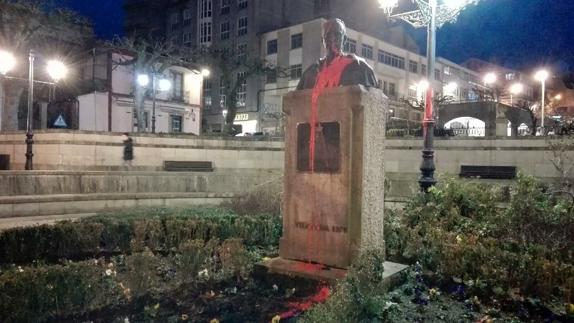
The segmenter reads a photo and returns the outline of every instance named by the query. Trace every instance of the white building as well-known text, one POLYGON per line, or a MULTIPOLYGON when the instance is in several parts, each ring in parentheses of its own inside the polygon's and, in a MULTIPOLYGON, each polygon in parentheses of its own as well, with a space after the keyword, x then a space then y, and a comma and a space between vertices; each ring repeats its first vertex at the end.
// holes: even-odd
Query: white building
MULTIPOLYGON (((106 50, 96 54, 87 60, 82 70, 85 80, 93 80, 94 84, 102 84, 102 90, 84 94, 78 97, 79 105, 79 129, 93 131, 132 132, 136 130, 134 91, 136 84, 136 74, 132 65, 121 65, 116 62, 126 61, 129 56, 112 50, 106 50)), ((172 66, 156 79, 166 78, 171 82, 171 88, 166 92, 156 91, 156 121, 155 125, 156 133, 188 133, 197 135, 201 134, 201 122, 202 118, 201 97, 203 78, 200 71, 178 66, 172 66)), ((144 119, 146 131, 151 131, 153 107, 151 95, 147 95, 144 106, 144 119)))
MULTIPOLYGON (((277 127, 276 115, 280 114, 282 106, 282 96, 296 87, 303 71, 326 54, 322 42, 322 29, 325 19, 316 19, 311 21, 261 34, 261 57, 271 63, 282 68, 290 68, 289 78, 268 77, 262 92, 260 115, 261 124, 260 131, 273 133, 277 127)), ((427 58, 419 54, 391 44, 366 34, 347 28, 348 40, 345 45, 345 51, 363 57, 373 68, 383 90, 391 100, 390 114, 398 119, 413 120, 422 120, 422 112, 406 108, 403 99, 420 100, 424 91, 418 86, 422 80, 426 79, 427 58)), ((442 58, 437 58, 435 68, 435 81, 434 88, 438 90, 439 94, 451 96, 452 100, 457 102, 477 99, 472 90, 479 82, 480 77, 478 73, 442 58)))

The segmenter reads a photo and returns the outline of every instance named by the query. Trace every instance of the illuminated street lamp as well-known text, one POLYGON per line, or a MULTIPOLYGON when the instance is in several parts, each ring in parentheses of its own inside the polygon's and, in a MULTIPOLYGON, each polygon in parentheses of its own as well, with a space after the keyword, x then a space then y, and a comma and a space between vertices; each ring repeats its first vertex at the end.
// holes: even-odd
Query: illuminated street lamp
MULTIPOLYGON (((151 120, 152 126, 152 133, 155 133, 156 129, 156 92, 159 88, 159 91, 166 92, 171 89, 171 82, 167 79, 163 78, 158 81, 157 78, 158 75, 156 73, 152 73, 151 81, 152 97, 152 116, 151 120)), ((140 86, 145 88, 149 85, 150 81, 150 77, 146 74, 139 74, 137 77, 137 81, 140 86)))
MULTIPOLYGON (((478 0, 444 0, 439 4, 439 0, 413 0, 417 4, 418 10, 392 15, 393 10, 398 6, 398 0, 378 0, 382 10, 392 18, 397 18, 403 20, 416 28, 427 27, 427 81, 432 85, 434 78, 434 72, 436 43, 435 39, 436 35, 436 29, 449 22, 456 20, 460 13, 467 5, 478 2, 478 0)), ((434 176, 435 169, 433 144, 435 121, 433 113, 433 89, 430 85, 426 91, 425 102, 425 109, 423 123, 423 135, 424 147, 422 153, 421 176, 419 183, 421 190, 425 192, 436 183, 434 176)))
POLYGON ((561 94, 557 94, 554 98, 557 102, 558 101, 562 99, 562 95, 561 94))
POLYGON ((16 63, 15 57, 11 53, 4 51, 0 51, 0 74, 5 75, 15 67, 16 63))
POLYGON ((544 132, 545 127, 544 122, 545 124, 545 83, 549 76, 549 72, 546 70, 540 70, 534 75, 535 79, 541 82, 542 91, 541 98, 541 124, 542 134, 545 135, 545 130, 544 132))
POLYGON ((523 92, 524 86, 520 83, 515 83, 511 85, 510 90, 510 95, 511 93, 510 100, 510 105, 513 106, 513 95, 517 95, 523 92))
POLYGON ((492 73, 488 73, 484 76, 483 81, 485 85, 486 86, 487 86, 496 82, 497 81, 497 77, 496 74, 491 72, 492 73))

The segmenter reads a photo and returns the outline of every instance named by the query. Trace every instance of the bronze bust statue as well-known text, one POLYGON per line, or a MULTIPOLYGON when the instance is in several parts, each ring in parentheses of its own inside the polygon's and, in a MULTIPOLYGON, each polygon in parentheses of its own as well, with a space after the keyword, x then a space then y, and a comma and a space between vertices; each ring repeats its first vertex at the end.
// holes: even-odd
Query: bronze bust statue
POLYGON ((344 22, 339 19, 331 19, 324 24, 323 39, 323 43, 327 51, 326 57, 322 58, 306 70, 302 76, 296 90, 312 89, 318 87, 322 88, 355 85, 360 84, 369 87, 377 87, 378 83, 372 68, 367 64, 365 60, 353 54, 347 54, 343 52, 343 45, 346 39, 346 28, 344 22))

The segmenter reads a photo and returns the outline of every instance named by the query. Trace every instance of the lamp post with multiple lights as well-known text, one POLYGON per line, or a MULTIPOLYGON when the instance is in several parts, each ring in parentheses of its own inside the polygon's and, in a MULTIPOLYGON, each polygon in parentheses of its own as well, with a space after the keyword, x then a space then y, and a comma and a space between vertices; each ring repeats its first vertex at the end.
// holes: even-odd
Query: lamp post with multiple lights
MULTIPOLYGON (((158 89, 163 92, 168 92, 171 88, 171 83, 168 79, 162 78, 158 80, 158 75, 156 73, 152 73, 151 76, 152 103, 151 132, 155 134, 156 128, 156 93, 158 89)), ((139 74, 137 77, 137 83, 144 88, 148 86, 150 82, 150 77, 146 74, 139 74)))
MULTIPOLYGON (((35 61, 39 54, 30 49, 28 57, 28 88, 27 111, 26 151, 25 155, 26 157, 25 170, 33 170, 33 135, 33 118, 34 83, 39 83, 51 85, 56 85, 58 81, 65 77, 68 71, 67 67, 61 62, 57 60, 48 60, 46 66, 48 75, 52 78, 53 82, 47 82, 34 80, 34 75, 35 61)), ((6 74, 14 68, 17 61, 14 55, 6 51, 0 51, 0 73, 3 77, 8 79, 25 80, 15 77, 6 76, 6 74)))
POLYGON ((424 145, 422 153, 421 176, 419 180, 420 189, 426 193, 430 187, 435 185, 434 173, 435 169, 433 144, 434 134, 435 120, 433 112, 433 89, 436 43, 436 29, 449 22, 456 20, 459 14, 467 5, 478 2, 478 0, 444 0, 439 4, 439 0, 414 0, 418 8, 418 10, 397 14, 392 14, 393 10, 398 6, 398 0, 378 0, 381 8, 387 14, 392 18, 398 18, 410 24, 416 28, 427 27, 427 81, 430 85, 426 91, 425 100, 425 107, 423 123, 423 139, 424 145))

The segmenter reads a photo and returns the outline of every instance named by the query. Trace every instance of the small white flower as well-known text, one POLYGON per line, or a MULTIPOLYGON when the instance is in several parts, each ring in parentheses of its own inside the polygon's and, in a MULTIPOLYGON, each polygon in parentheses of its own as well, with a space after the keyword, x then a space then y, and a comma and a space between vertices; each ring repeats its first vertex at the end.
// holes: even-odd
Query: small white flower
POLYGON ((278 291, 278 286, 275 284, 274 283, 272 287, 274 291, 278 291))
POLYGON ((112 270, 111 269, 107 269, 105 272, 106 275, 109 276, 112 274, 112 270))
POLYGON ((198 273, 198 277, 203 278, 208 278, 209 276, 208 270, 206 269, 203 270, 199 272, 198 273))
POLYGON ((128 319, 127 316, 124 320, 124 323, 130 323, 129 317, 128 319))
POLYGON ((23 272, 24 271, 22 267, 20 266, 18 266, 18 270, 19 272, 23 272))

